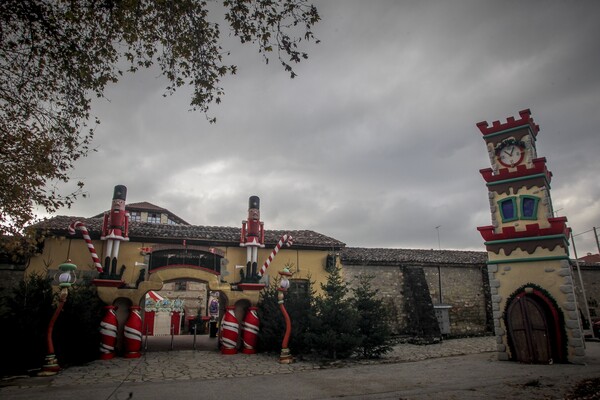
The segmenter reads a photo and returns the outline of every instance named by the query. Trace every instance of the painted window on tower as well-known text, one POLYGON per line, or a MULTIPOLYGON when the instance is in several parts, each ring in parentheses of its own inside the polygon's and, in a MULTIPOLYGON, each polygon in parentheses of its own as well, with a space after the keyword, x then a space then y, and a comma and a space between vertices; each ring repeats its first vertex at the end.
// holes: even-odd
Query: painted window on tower
POLYGON ((539 197, 523 195, 525 196, 520 196, 521 208, 521 219, 537 219, 537 212, 539 197))
POLYGON ((508 222, 513 221, 518 219, 516 199, 515 197, 508 197, 498 202, 502 220, 502 222, 508 222))

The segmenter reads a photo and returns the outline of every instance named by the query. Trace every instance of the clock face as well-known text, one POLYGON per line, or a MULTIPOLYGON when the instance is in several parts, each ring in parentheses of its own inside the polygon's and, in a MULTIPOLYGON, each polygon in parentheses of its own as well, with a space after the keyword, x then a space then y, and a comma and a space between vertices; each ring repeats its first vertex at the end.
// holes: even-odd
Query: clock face
POLYGON ((506 167, 513 167, 518 164, 523 160, 524 156, 524 149, 516 144, 509 144, 501 149, 498 155, 498 160, 500 164, 506 167))

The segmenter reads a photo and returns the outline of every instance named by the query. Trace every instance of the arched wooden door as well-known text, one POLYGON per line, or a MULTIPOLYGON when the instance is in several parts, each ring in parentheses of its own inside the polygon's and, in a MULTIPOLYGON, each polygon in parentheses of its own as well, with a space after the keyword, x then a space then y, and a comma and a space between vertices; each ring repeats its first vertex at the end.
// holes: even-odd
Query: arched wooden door
POLYGON ((547 364, 552 362, 553 352, 551 329, 550 326, 554 325, 554 321, 548 321, 546 305, 535 297, 525 295, 514 298, 507 311, 507 321, 509 333, 512 341, 513 358, 517 361, 525 363, 536 363, 547 364))

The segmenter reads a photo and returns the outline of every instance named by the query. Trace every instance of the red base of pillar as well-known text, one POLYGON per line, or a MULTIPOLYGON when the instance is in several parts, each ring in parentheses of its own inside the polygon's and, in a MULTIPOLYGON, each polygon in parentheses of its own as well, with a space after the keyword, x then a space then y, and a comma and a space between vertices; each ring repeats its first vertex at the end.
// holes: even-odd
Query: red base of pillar
POLYGON ((221 347, 221 353, 225 355, 230 355, 237 354, 237 349, 232 349, 221 347))
POLYGON ((141 357, 141 353, 139 352, 130 352, 132 353, 128 353, 123 357, 128 358, 137 358, 141 357))
POLYGON ((102 360, 109 360, 114 358, 115 356, 115 354, 113 353, 102 353, 99 358, 102 360))
POLYGON ((256 354, 256 350, 254 349, 249 349, 243 348, 242 351, 243 354, 256 354))

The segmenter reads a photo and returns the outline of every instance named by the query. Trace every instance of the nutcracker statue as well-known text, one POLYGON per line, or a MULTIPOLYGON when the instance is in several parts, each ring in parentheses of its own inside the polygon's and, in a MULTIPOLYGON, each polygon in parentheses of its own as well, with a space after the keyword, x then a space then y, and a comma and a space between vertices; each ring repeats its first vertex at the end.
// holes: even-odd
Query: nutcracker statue
POLYGON ((106 240, 104 263, 104 273, 113 276, 117 276, 117 260, 121 241, 128 241, 128 227, 129 217, 125 209, 125 203, 127 191, 126 187, 122 185, 115 186, 111 209, 105 213, 103 223, 101 240, 106 240))
POLYGON ((248 282, 258 281, 257 264, 258 248, 264 248, 264 223, 260 219, 260 200, 258 196, 251 196, 249 199, 248 220, 242 221, 242 226, 240 242, 240 246, 247 248, 247 259, 246 270, 244 280, 248 282))

